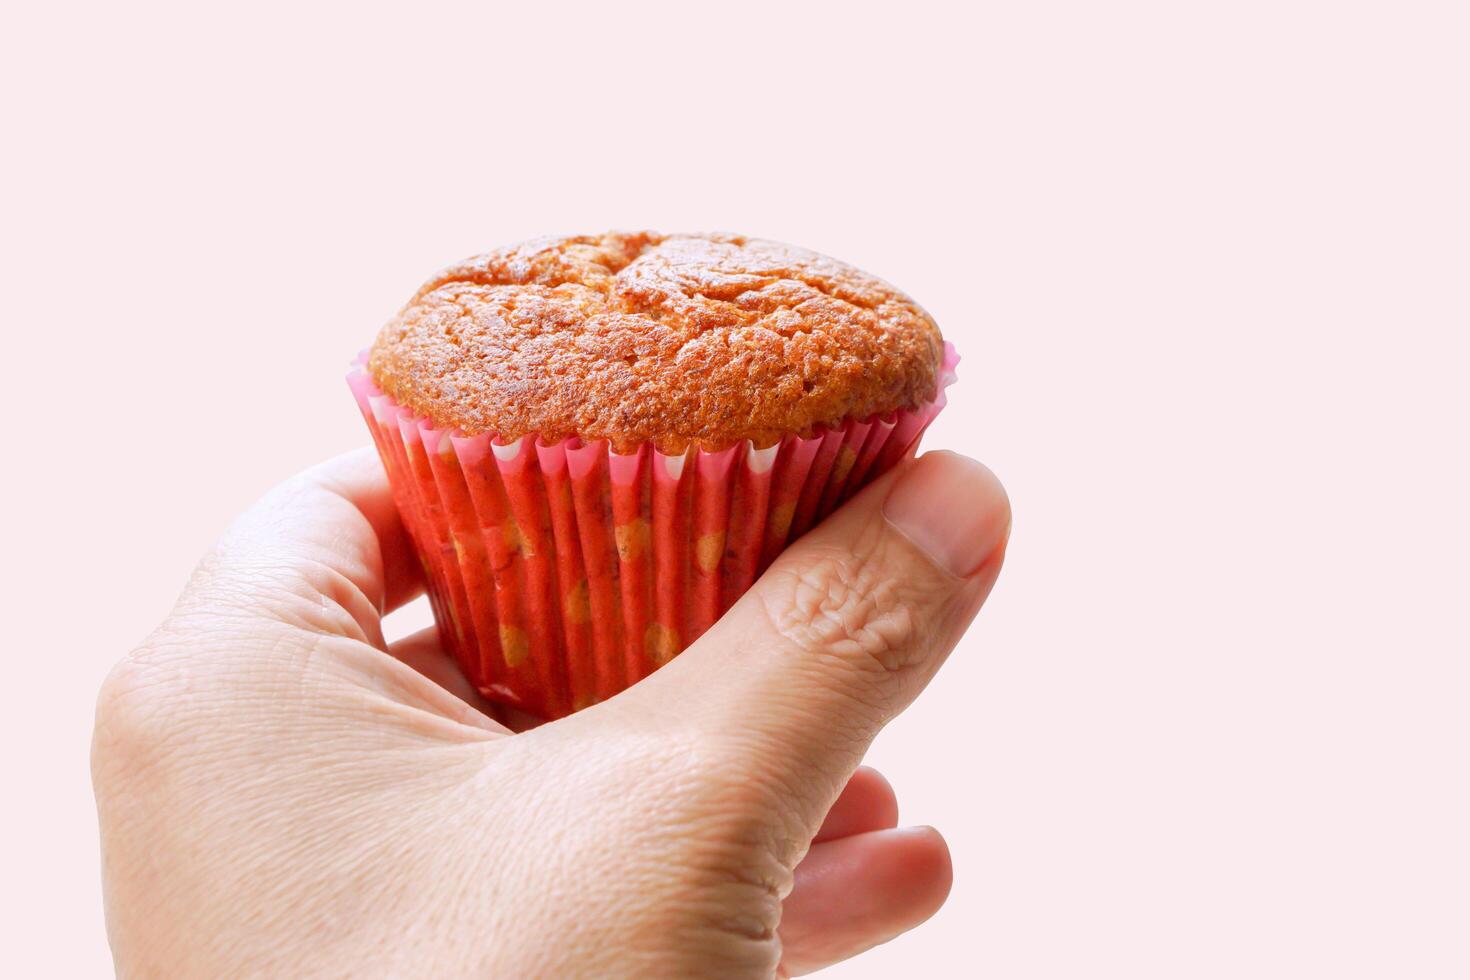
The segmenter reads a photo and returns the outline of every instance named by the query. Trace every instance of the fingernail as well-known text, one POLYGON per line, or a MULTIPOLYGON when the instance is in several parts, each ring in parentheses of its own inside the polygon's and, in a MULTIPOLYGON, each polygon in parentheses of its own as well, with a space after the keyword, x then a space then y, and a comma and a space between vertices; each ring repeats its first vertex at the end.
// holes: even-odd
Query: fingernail
POLYGON ((1010 527, 1010 507, 1005 491, 992 472, 974 460, 950 452, 930 452, 904 470, 881 507, 886 520, 941 567, 960 577, 972 576, 1006 542, 1010 527))

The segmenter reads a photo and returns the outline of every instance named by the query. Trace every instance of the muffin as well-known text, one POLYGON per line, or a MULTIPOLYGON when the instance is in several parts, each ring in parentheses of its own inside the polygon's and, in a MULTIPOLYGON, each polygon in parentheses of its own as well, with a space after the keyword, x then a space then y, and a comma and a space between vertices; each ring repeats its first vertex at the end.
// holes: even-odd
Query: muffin
POLYGON ((844 263, 792 246, 735 235, 665 235, 646 232, 542 239, 490 252, 445 270, 427 282, 380 334, 349 376, 425 572, 440 635, 472 682, 489 698, 552 719, 612 696, 664 664, 708 628, 782 549, 863 486, 910 453, 940 407, 956 360, 929 314, 899 290, 844 263))

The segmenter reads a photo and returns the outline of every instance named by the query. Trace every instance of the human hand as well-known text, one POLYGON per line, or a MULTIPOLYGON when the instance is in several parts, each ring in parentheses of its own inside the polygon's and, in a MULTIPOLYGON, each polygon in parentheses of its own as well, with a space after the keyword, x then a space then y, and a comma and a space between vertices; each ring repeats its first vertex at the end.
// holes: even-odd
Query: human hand
POLYGON ((122 976, 766 976, 807 972, 848 957, 919 924, 942 904, 951 882, 947 848, 933 829, 898 830, 893 791, 860 761, 873 736, 927 684, 984 600, 1001 568, 1011 517, 1003 489, 983 466, 953 454, 932 453, 883 477, 786 551, 735 607, 696 644, 632 689, 570 717, 534 728, 478 699, 429 631, 387 646, 379 619, 421 591, 421 576, 376 457, 366 451, 337 458, 277 488, 237 522, 200 566, 168 619, 107 678, 99 701, 93 752, 110 942, 122 976))

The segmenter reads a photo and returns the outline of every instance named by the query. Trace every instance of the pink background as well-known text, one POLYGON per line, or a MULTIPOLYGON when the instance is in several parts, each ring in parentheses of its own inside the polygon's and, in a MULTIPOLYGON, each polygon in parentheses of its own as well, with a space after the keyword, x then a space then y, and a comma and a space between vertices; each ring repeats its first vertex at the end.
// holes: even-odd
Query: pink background
POLYGON ((966 356, 949 407, 928 441, 979 456, 1006 480, 1016 508, 1010 562, 989 606, 930 692, 881 738, 870 757, 899 788, 905 822, 935 823, 949 835, 958 875, 951 902, 928 926, 829 974, 836 977, 1462 977, 1470 975, 1470 881, 1467 371, 1470 367, 1466 24, 1453 3, 1231 3, 801 4, 424 6, 385 16, 362 5, 28 5, 3 30, 3 384, 8 400, 4 590, 12 632, 4 709, 7 973, 85 976, 107 971, 86 753, 94 692, 104 672, 164 614, 193 562, 231 516, 279 478, 366 438, 341 376, 347 361, 431 270, 482 248, 542 233, 624 227, 739 230, 826 250, 893 280, 925 303, 966 356))

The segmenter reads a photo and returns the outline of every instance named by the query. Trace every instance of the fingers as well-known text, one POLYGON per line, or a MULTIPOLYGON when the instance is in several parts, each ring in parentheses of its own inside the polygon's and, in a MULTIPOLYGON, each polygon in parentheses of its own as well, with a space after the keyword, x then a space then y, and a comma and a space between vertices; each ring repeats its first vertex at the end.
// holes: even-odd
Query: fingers
POLYGON ((919 925, 940 908, 949 893, 953 875, 949 853, 942 837, 930 827, 864 833, 814 845, 795 873, 795 886, 783 904, 779 932, 782 943, 782 971, 789 975, 805 974, 851 957, 919 925))
POLYGON ((316 480, 351 503, 369 521, 378 544, 381 562, 381 607, 384 614, 399 608, 423 592, 424 586, 422 567, 400 518, 380 458, 370 446, 334 458, 307 471, 302 477, 316 480))
POLYGON ((885 777, 876 770, 868 767, 858 767, 827 814, 814 840, 819 842, 895 827, 898 820, 898 807, 895 793, 885 777))
POLYGON ((186 615, 192 607, 233 608, 326 633, 349 636, 383 646, 379 623, 381 614, 409 600, 422 589, 422 573, 396 511, 381 464, 371 448, 338 456, 274 488, 233 524, 198 569, 177 610, 186 615))
POLYGON ((989 469, 952 453, 931 453, 888 474, 787 550, 734 608, 700 641, 627 695, 628 708, 666 714, 675 709, 684 722, 727 744, 747 777, 792 811, 790 837, 811 836, 878 731, 926 685, 977 612, 998 575, 1010 527, 1010 509, 1004 490, 989 469))
POLYGON ((464 671, 441 645, 438 626, 431 626, 391 644, 387 652, 466 703, 485 719, 482 726, 498 733, 518 733, 545 724, 544 720, 513 707, 488 701, 467 679, 464 671))
POLYGON ((507 729, 499 723, 495 706, 488 702, 466 678, 463 671, 441 644, 437 627, 429 627, 391 644, 387 652, 448 692, 463 701, 485 719, 485 727, 503 734, 507 729))

